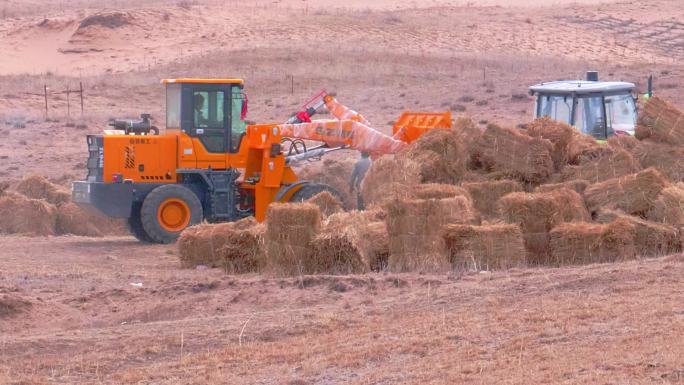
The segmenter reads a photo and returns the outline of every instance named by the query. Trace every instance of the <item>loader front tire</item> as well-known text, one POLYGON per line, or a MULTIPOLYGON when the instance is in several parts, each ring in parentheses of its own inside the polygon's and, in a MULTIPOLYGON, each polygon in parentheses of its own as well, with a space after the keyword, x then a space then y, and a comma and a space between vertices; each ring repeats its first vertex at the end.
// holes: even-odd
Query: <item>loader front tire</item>
POLYGON ((148 235, 143 227, 141 219, 141 204, 135 204, 132 209, 131 216, 128 218, 127 225, 129 232, 137 239, 142 242, 152 243, 154 242, 148 235))
POLYGON ((170 184, 158 187, 151 191, 144 199, 140 212, 140 216, 143 228, 154 243, 173 243, 185 228, 201 222, 203 218, 203 212, 202 205, 195 193, 181 185, 170 184))

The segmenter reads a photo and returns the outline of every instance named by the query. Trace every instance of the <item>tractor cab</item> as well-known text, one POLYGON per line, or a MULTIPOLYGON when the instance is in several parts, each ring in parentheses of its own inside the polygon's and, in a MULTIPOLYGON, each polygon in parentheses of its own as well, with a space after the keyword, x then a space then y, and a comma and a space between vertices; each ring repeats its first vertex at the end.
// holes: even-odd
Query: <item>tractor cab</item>
POLYGON ((575 127, 581 132, 594 137, 599 140, 605 140, 612 135, 634 135, 637 119, 637 112, 634 93, 635 85, 627 82, 599 81, 597 72, 587 72, 587 80, 555 81, 542 83, 529 87, 530 94, 536 97, 535 118, 548 116, 553 119, 565 122, 575 127))

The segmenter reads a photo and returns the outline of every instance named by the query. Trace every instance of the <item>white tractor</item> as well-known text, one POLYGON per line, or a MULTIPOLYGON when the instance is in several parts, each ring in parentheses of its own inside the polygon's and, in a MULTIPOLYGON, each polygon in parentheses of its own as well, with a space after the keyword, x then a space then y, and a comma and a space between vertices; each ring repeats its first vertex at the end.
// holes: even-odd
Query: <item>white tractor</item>
MULTIPOLYGON (((634 135, 637 119, 635 84, 627 82, 615 81, 599 81, 597 72, 589 71, 586 80, 575 80, 546 82, 531 86, 529 90, 531 95, 536 96, 535 117, 542 117, 547 116, 556 120, 565 122, 575 127, 581 132, 592 136, 599 140, 605 140, 612 135, 634 135)), ((649 88, 648 97, 652 92, 652 78, 649 76, 649 88)))

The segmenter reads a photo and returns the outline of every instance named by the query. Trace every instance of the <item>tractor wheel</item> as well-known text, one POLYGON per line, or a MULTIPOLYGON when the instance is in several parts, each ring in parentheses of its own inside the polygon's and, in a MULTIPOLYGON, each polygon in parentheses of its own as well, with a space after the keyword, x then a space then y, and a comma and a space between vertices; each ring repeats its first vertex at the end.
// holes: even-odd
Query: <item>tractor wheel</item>
POLYGON ((189 189, 180 185, 170 184, 155 188, 145 198, 141 208, 140 215, 143 228, 152 241, 158 243, 173 243, 185 228, 201 222, 203 218, 203 212, 201 203, 196 195, 189 189))
POLYGON ((129 231, 134 237, 140 241, 145 242, 152 243, 153 241, 148 235, 143 227, 140 214, 141 206, 140 204, 136 204, 132 209, 131 215, 127 221, 127 226, 129 231))
POLYGON ((340 194, 337 190, 330 186, 325 184, 317 183, 307 183, 291 196, 290 202, 302 202, 307 200, 311 198, 321 192, 327 191, 337 198, 341 202, 343 202, 342 198, 340 194))

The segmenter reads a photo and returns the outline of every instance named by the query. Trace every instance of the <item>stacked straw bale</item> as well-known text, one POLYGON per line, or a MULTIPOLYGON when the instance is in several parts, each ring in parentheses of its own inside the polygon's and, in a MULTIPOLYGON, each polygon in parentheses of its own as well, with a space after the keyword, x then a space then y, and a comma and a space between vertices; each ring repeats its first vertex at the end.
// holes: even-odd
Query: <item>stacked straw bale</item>
POLYGON ((647 214, 647 219, 660 223, 669 224, 684 229, 684 184, 678 183, 677 185, 664 188, 654 202, 647 214))
POLYGON ((56 226, 57 210, 55 206, 43 200, 27 198, 26 196, 20 194, 9 192, 5 192, 0 198, 0 233, 40 236, 54 235, 56 226))
POLYGON ((471 197, 475 208, 479 212, 483 219, 492 219, 499 216, 496 203, 502 197, 514 192, 519 192, 523 191, 523 187, 519 182, 511 180, 502 180, 500 181, 468 182, 463 184, 462 187, 469 191, 471 197))
POLYGON ((630 221, 623 219, 618 219, 608 224, 572 223, 565 223, 558 226, 550 232, 550 254, 546 264, 558 266, 610 262, 627 260, 636 258, 635 237, 635 227, 630 221))
POLYGON ((444 241, 440 231, 445 224, 456 223, 463 223, 476 224, 477 220, 472 205, 468 199, 462 196, 458 196, 453 198, 420 200, 421 199, 393 200, 386 205, 390 255, 388 265, 389 270, 396 272, 413 271, 429 272, 446 271, 451 267, 446 255, 444 241))
POLYGON ((624 176, 639 171, 641 168, 639 164, 630 153, 623 149, 618 148, 616 149, 605 146, 601 151, 597 151, 590 155, 584 155, 579 157, 579 164, 567 166, 561 171, 561 180, 566 181, 581 179, 587 180, 591 183, 596 183, 604 181, 608 179, 624 176))
POLYGON ((550 184, 545 184, 538 186, 535 190, 535 192, 549 192, 565 188, 572 190, 576 192, 581 195, 583 195, 585 190, 591 184, 585 180, 570 180, 570 181, 558 183, 550 184))
POLYGON ((673 182, 677 182, 684 181, 684 146, 674 146, 666 144, 662 144, 650 141, 643 141, 633 149, 634 158, 645 168, 651 167, 655 168, 661 172, 673 182))
POLYGON ((199 265, 204 265, 223 268, 228 274, 239 274, 259 271, 263 264, 262 249, 265 226, 258 223, 252 216, 238 221, 216 224, 201 224, 190 227, 183 231, 177 242, 180 256, 181 265, 185 267, 193 267, 199 265))
POLYGON ((505 269, 524 265, 526 260, 522 234, 519 225, 486 225, 480 226, 451 224, 444 227, 443 236, 448 257, 453 268, 460 269, 473 269, 478 270, 505 269))
POLYGON ((318 233, 321 227, 321 216, 319 207, 310 203, 285 203, 283 204, 271 204, 267 211, 267 223, 264 238, 264 247, 266 259, 265 264, 265 270, 272 274, 280 276, 291 276, 314 273, 321 263, 312 259, 311 243, 318 233))
POLYGON ((421 136, 404 150, 397 155, 397 159, 402 160, 410 160, 416 162, 419 166, 420 182, 425 183, 456 183, 461 181, 466 171, 466 164, 469 157, 464 145, 460 132, 453 129, 434 129, 427 132, 421 136))
POLYGON ((652 97, 645 104, 643 110, 639 115, 639 123, 636 128, 636 137, 641 140, 646 139, 651 139, 657 142, 664 143, 676 146, 684 146, 684 114, 670 103, 658 97, 652 97))
POLYGON ((632 224, 635 228, 635 234, 634 243, 636 250, 638 256, 660 256, 682 251, 678 232, 673 226, 655 223, 636 217, 630 216, 618 211, 612 210, 600 210, 596 218, 596 222, 606 224, 611 223, 618 219, 622 219, 632 224))
POLYGON ((549 232, 558 225, 565 222, 590 221, 590 216, 580 195, 574 191, 565 188, 544 193, 513 193, 505 196, 498 201, 498 208, 503 218, 509 223, 519 225, 523 233, 525 247, 528 253, 528 261, 532 263, 542 263, 548 253, 549 232))
POLYGON ((641 142, 633 136, 629 135, 615 135, 608 138, 607 142, 610 147, 616 149, 623 149, 631 153, 638 147, 641 142))
POLYGON ((509 177, 516 178, 529 183, 538 184, 546 180, 554 172, 554 163, 552 158, 553 146, 549 140, 538 138, 534 138, 513 128, 504 128, 496 125, 490 124, 478 141, 478 154, 485 168, 503 173, 509 177))
POLYGON ((15 190, 29 198, 36 199, 41 199, 52 204, 57 205, 71 201, 71 193, 66 189, 50 182, 45 178, 38 175, 33 175, 25 178, 18 183, 15 190))
POLYGON ((454 120, 453 129, 458 132, 462 140, 465 150, 468 155, 466 163, 466 168, 475 168, 479 163, 479 156, 477 150, 477 142, 482 134, 482 130, 478 126, 475 121, 468 117, 461 116, 454 120))
POLYGON ((327 191, 323 191, 306 200, 308 203, 312 203, 319 207, 320 210, 323 217, 327 217, 333 214, 343 211, 343 207, 341 201, 334 195, 327 191))
POLYGON ((577 130, 565 123, 547 117, 543 117, 535 120, 527 126, 527 133, 532 137, 537 137, 549 140, 553 145, 553 151, 551 154, 556 170, 559 170, 570 161, 571 157, 577 155, 569 153, 573 150, 572 145, 574 139, 577 135, 577 130))
POLYGON ((631 215, 645 215, 653 206, 654 202, 664 188, 670 185, 668 181, 656 169, 650 168, 639 173, 628 175, 623 177, 610 179, 590 186, 585 190, 585 197, 588 209, 592 212, 596 212, 601 209, 613 209, 620 210, 631 215))
POLYGON ((320 273, 339 274, 365 273, 369 271, 378 271, 386 267, 389 251, 387 231, 384 222, 376 220, 373 214, 369 214, 365 212, 353 211, 333 215, 327 220, 320 233, 313 239, 312 244, 313 261, 318 264, 311 269, 320 273))
POLYGON ((446 184, 428 183, 430 184, 421 184, 414 186, 411 192, 411 198, 418 199, 438 199, 451 198, 457 196, 463 196, 472 199, 470 194, 465 188, 454 185, 446 184))
POLYGON ((380 206, 393 199, 404 199, 411 196, 411 189, 415 186, 420 183, 421 178, 420 173, 420 166, 414 161, 407 159, 399 159, 386 155, 374 161, 364 178, 361 187, 361 193, 364 203, 367 207, 380 206))

